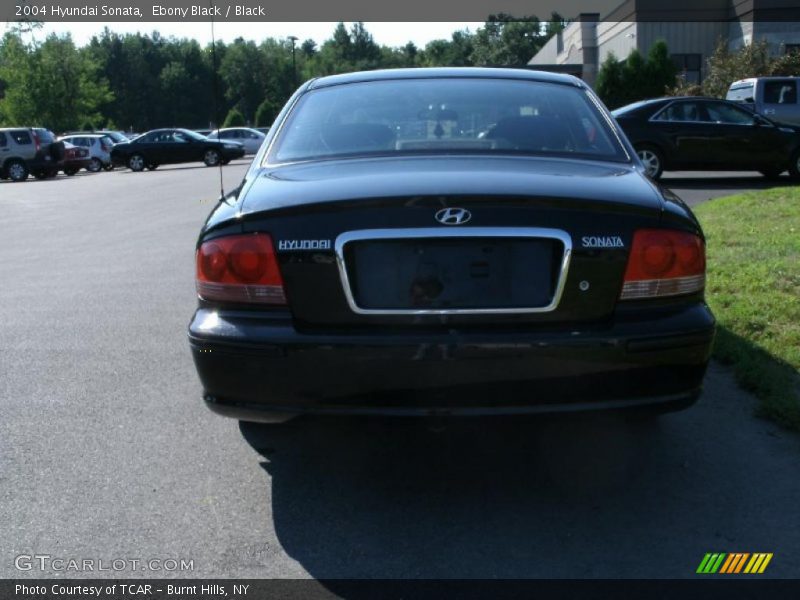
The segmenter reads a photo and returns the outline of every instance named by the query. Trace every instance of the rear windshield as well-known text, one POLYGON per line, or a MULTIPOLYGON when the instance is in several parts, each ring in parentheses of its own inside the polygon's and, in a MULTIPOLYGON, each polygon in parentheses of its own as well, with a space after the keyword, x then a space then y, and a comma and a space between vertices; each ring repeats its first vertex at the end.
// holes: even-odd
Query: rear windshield
POLYGON ((742 102, 747 100, 752 101, 754 97, 753 89, 754 85, 751 81, 750 83, 733 84, 727 92, 726 99, 732 101, 742 102))
POLYGON ((34 130, 39 137, 40 142, 49 144, 55 142, 55 135, 50 131, 46 129, 41 128, 37 128, 34 130))
POLYGON ((286 162, 346 156, 391 155, 415 153, 460 153, 523 154, 584 157, 626 161, 626 155, 596 107, 582 89, 561 84, 499 79, 451 79, 414 79, 355 83, 323 88, 306 93, 295 106, 270 153, 269 162, 286 162))
POLYGON ((644 100, 635 102, 616 109, 610 112, 615 118, 618 117, 623 116, 636 111, 641 108, 651 104, 653 102, 650 100, 644 100))

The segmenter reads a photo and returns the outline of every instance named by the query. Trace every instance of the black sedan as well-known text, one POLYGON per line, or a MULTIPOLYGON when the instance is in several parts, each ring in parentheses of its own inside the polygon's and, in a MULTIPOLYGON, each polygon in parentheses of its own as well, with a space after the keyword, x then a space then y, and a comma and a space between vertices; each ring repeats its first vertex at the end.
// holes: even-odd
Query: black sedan
POLYGON ((156 129, 148 132, 131 141, 114 144, 111 153, 111 159, 115 166, 126 166, 134 171, 153 170, 162 164, 196 162, 203 161, 208 167, 227 163, 231 160, 244 156, 244 149, 241 144, 233 142, 222 142, 211 140, 195 132, 184 129, 156 129))
POLYGON ((737 104, 719 99, 702 97, 669 97, 634 103, 616 110, 612 113, 632 143, 649 176, 658 179, 664 170, 693 170, 714 171, 756 170, 770 178, 775 178, 788 169, 792 178, 800 178, 800 127, 774 122, 737 104))
POLYGON ((701 228, 687 205, 648 179, 630 144, 588 86, 571 76, 507 69, 414 69, 336 75, 306 82, 293 96, 269 134, 240 187, 220 200, 201 231, 196 250, 196 284, 200 303, 189 325, 189 341, 208 407, 219 413, 245 420, 264 421, 305 412, 396 415, 501 414, 636 407, 648 413, 685 407, 697 399, 710 355, 715 320, 704 301, 705 249, 701 228))

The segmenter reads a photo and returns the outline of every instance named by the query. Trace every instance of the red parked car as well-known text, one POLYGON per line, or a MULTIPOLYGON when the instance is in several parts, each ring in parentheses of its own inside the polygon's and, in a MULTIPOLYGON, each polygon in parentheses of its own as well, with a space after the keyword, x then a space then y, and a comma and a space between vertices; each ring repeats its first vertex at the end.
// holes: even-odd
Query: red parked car
POLYGON ((63 171, 65 175, 73 176, 83 168, 89 169, 93 159, 89 156, 89 149, 76 146, 67 142, 62 142, 64 145, 64 156, 63 160, 59 162, 59 170, 63 171))

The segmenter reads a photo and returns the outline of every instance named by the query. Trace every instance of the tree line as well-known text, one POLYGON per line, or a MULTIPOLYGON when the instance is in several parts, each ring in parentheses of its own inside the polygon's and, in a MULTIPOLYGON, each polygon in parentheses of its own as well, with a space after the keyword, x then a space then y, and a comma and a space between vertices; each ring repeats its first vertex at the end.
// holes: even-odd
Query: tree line
POLYGON ((228 44, 218 41, 203 47, 196 40, 165 37, 157 32, 149 34, 119 34, 106 29, 83 47, 76 46, 70 35, 48 35, 42 42, 35 39, 35 23, 18 24, 9 29, 0 42, 0 125, 39 125, 58 131, 105 128, 140 131, 169 126, 204 128, 227 121, 267 127, 299 83, 313 77, 367 69, 436 66, 502 66, 523 67, 550 37, 565 27, 565 20, 555 13, 545 22, 533 16, 518 21, 505 14, 492 15, 474 32, 459 29, 448 39, 433 40, 421 48, 410 42, 398 48, 378 44, 362 23, 336 25, 331 37, 319 45, 311 38, 296 44, 288 38, 267 38, 260 42, 239 38, 228 44))

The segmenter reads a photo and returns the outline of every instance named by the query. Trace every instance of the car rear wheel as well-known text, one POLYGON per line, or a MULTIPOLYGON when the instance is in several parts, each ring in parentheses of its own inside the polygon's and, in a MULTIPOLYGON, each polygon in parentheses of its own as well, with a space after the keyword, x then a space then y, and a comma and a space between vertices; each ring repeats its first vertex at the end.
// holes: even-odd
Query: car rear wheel
POLYGON ((97 158, 92 158, 90 163, 87 167, 87 170, 94 173, 99 172, 103 167, 102 162, 97 158))
POLYGON ((204 162, 208 167, 219 165, 221 158, 220 153, 216 150, 210 149, 205 152, 204 157, 204 162))
POLYGON ((144 157, 140 154, 135 154, 130 156, 128 160, 128 166, 132 171, 139 172, 143 170, 146 165, 144 157))
POLYGON ((663 158, 660 151, 650 146, 642 146, 636 148, 637 155, 643 164, 645 168, 646 175, 652 179, 655 180, 659 179, 663 172, 663 158))
POLYGON ((11 181, 18 182, 23 181, 28 178, 29 171, 24 162, 17 160, 13 160, 6 164, 6 174, 11 181))
POLYGON ((800 179, 800 149, 793 154, 790 164, 789 169, 790 176, 794 179, 800 179))

